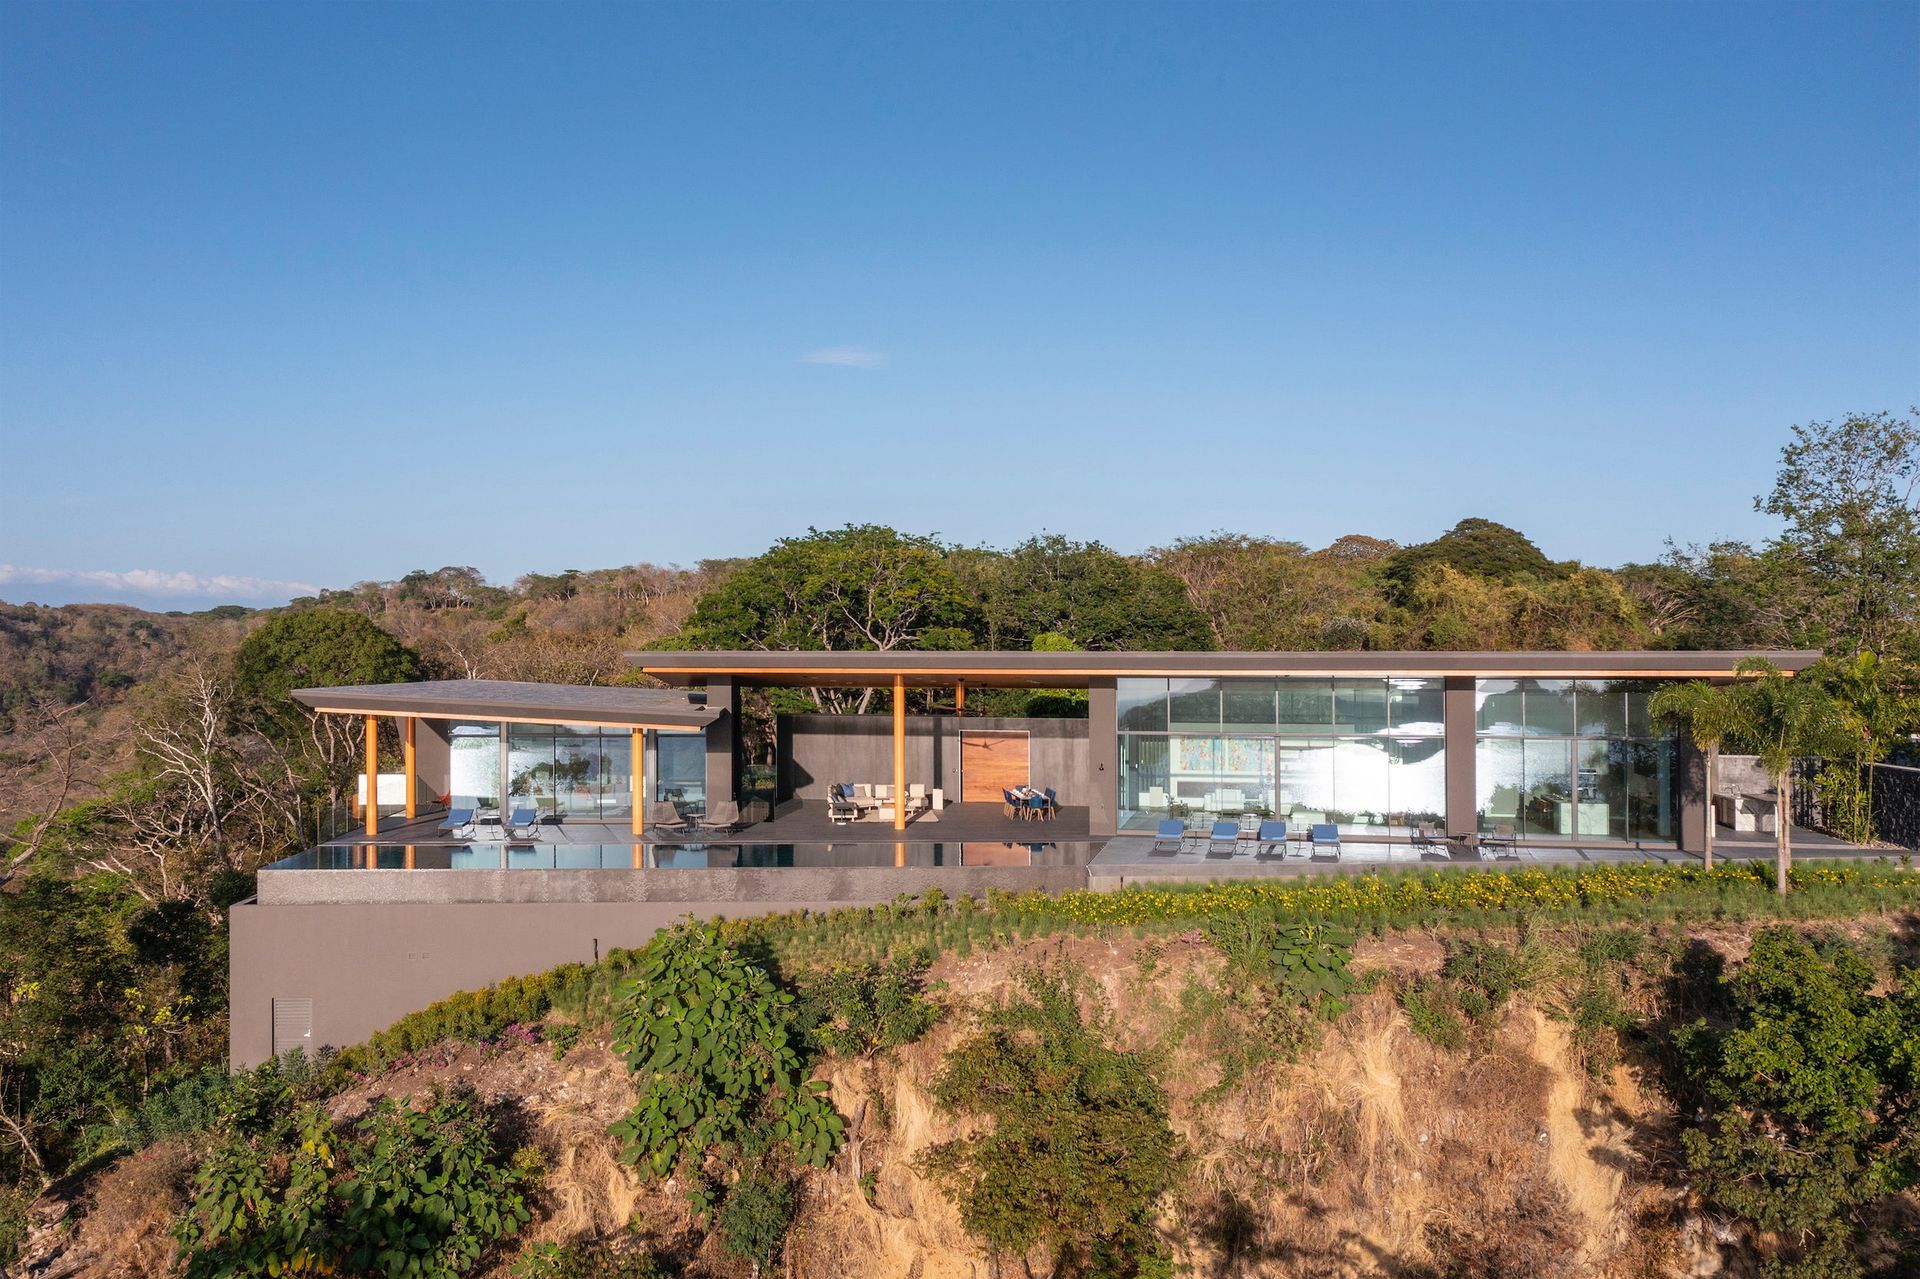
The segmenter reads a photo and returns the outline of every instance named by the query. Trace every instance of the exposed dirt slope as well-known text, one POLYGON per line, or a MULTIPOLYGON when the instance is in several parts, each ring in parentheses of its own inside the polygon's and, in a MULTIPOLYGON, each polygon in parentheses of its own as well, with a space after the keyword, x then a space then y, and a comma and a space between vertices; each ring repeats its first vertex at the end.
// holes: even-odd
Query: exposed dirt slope
MULTIPOLYGON (((967 1006, 1005 994, 1028 964, 1066 958, 1097 982, 1114 1014, 1110 1034, 1122 1046, 1153 1054, 1190 1157, 1184 1181, 1162 1222, 1182 1261, 1198 1276, 1499 1277, 1746 1275, 1743 1257, 1690 1209, 1670 1170, 1669 1116, 1660 1093, 1624 1066, 1597 1082, 1578 1063, 1564 1022, 1522 996, 1470 1050, 1441 1050, 1415 1034, 1389 991, 1363 996, 1308 1052, 1290 1064, 1254 1054, 1248 1069, 1229 1075, 1233 1049, 1205 1004, 1222 959, 1195 937, 1167 941, 1057 939, 940 962, 935 971, 955 1009, 925 1040, 878 1060, 831 1063, 833 1101, 852 1120, 850 1145, 827 1172, 811 1175, 789 1255, 794 1276, 984 1278, 988 1264, 966 1239, 955 1211, 911 1166, 917 1153, 956 1134, 920 1087, 965 1028, 967 1006)), ((549 1173, 531 1238, 609 1237, 631 1229, 694 1275, 743 1274, 690 1219, 680 1187, 647 1182, 619 1163, 606 1126, 632 1103, 624 1067, 602 1043, 584 1041, 559 1062, 540 1044, 487 1054, 468 1047, 353 1088, 329 1103, 338 1118, 361 1115, 379 1098, 462 1081, 507 1113, 545 1154, 549 1173)), ((179 1146, 160 1146, 111 1167, 87 1185, 60 1227, 42 1230, 26 1274, 159 1277, 171 1273, 165 1224, 183 1200, 190 1158, 179 1146)), ((1444 950, 1436 937, 1405 935, 1360 944, 1357 963, 1407 977, 1438 969, 1444 950)), ((1722 926, 1696 935, 1731 956, 1745 951, 1749 930, 1722 926)), ((64 1215, 49 1200, 42 1217, 64 1215)))

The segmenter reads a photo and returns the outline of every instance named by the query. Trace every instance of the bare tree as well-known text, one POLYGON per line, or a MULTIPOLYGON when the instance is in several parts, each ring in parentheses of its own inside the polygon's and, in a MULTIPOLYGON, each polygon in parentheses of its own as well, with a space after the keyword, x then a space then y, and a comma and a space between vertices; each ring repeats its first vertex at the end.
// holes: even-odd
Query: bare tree
POLYGON ((26 795, 35 815, 11 832, 0 831, 0 886, 4 886, 37 855, 54 821, 67 804, 77 785, 82 742, 80 713, 86 704, 60 705, 44 697, 33 702, 17 720, 26 726, 16 736, 29 745, 25 751, 0 761, 0 784, 9 794, 26 795))

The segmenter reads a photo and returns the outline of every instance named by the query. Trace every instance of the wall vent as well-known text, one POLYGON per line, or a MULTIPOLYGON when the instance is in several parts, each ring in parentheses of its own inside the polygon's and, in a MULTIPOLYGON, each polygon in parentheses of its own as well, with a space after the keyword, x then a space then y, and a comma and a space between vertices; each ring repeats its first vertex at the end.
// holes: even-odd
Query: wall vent
POLYGON ((277 1057, 297 1048, 312 1056, 312 1024, 313 1002, 311 998, 275 998, 272 1002, 272 1025, 273 1055, 277 1057))

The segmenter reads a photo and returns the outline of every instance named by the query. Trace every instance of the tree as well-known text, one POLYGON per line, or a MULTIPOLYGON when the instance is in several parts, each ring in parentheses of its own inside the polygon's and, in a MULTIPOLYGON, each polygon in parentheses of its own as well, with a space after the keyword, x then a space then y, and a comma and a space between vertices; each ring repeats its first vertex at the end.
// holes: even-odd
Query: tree
POLYGON ((1173 1184, 1179 1165, 1179 1142, 1168 1122, 1167 1097, 1141 1058, 1103 1043, 1101 1018, 1083 1019, 1074 982, 1066 975, 1035 970, 1024 974, 1021 991, 982 1015, 979 1030, 948 1053, 929 1089, 943 1114, 966 1122, 972 1135, 934 1145, 920 1156, 917 1166, 956 1204, 965 1227, 997 1261, 1043 1252, 1052 1275, 1124 1279, 1165 1265, 1165 1251, 1152 1225, 1156 1205, 1173 1184))
POLYGON ((988 648, 1025 648, 1044 632, 1066 636, 1083 649, 1190 650, 1212 648, 1213 639, 1206 617, 1190 602, 1181 580, 1164 569, 1118 553, 1097 542, 1078 543, 1056 534, 1034 536, 1004 554, 980 553, 961 557, 962 572, 974 592, 988 648))
POLYGON ((297 704, 289 695, 296 688, 403 682, 420 679, 425 672, 421 657, 362 614, 330 607, 311 607, 282 614, 263 625, 240 644, 233 661, 234 689, 264 732, 284 748, 298 747, 316 781, 326 789, 329 802, 337 804, 361 748, 362 730, 353 718, 316 714, 297 704))
POLYGON ((1319 552, 1309 552, 1301 543, 1228 533, 1215 533, 1206 537, 1182 539, 1150 553, 1156 563, 1181 581, 1192 604, 1207 618, 1215 645, 1232 650, 1280 650, 1366 647, 1381 608, 1376 575, 1378 546, 1352 535, 1319 552))
MULTIPOLYGON (((853 526, 779 541, 764 554, 738 565, 702 597, 673 645, 680 648, 839 651, 912 649, 931 646, 950 647, 951 632, 971 622, 968 600, 947 563, 940 543, 875 525, 853 526)), ((816 705, 837 710, 852 704, 863 712, 873 700, 872 688, 848 692, 815 689, 811 692, 816 705)))
POLYGON ((1754 501, 1756 509, 1782 518, 1788 524, 1773 546, 1800 567, 1815 586, 1822 643, 1830 649, 1849 652, 1862 648, 1884 656, 1895 643, 1912 648, 1920 621, 1920 427, 1882 411, 1792 427, 1793 439, 1781 450, 1781 466, 1771 493, 1754 501))
POLYGON ((1854 1245, 1877 1208, 1920 1181, 1920 974, 1908 969, 1894 988, 1880 994, 1874 967, 1844 940, 1808 940, 1789 927, 1760 931, 1744 964, 1724 985, 1728 1016, 1719 1025, 1700 1020, 1678 1031, 1676 1042, 1687 1084, 1695 1094, 1683 1108, 1701 1113, 1704 1123, 1682 1134, 1689 1165, 1704 1196, 1762 1231, 1763 1275, 1834 1279, 1861 1273, 1854 1245))
POLYGON ((1920 699, 1910 687, 1911 677, 1869 651, 1861 650, 1850 660, 1828 657, 1807 674, 1827 687, 1839 706, 1852 749, 1847 757, 1833 761, 1815 780, 1824 817, 1833 831, 1859 844, 1874 839, 1873 764, 1886 759, 1895 745, 1920 716, 1920 699))
POLYGON ((1776 887, 1784 896, 1791 864, 1792 766, 1796 756, 1845 757, 1851 746, 1842 707, 1816 679, 1790 677, 1764 659, 1753 658, 1739 663, 1735 683, 1718 685, 1697 681, 1667 686, 1654 694, 1649 709, 1658 722, 1686 730, 1699 745, 1725 746, 1751 753, 1774 783, 1776 795, 1776 887))
POLYGON ((1513 528, 1482 518, 1463 519, 1439 538, 1403 549, 1391 557, 1383 571, 1388 582, 1400 592, 1407 592, 1424 571, 1443 564, 1465 574, 1502 582, 1539 581, 1564 576, 1570 567, 1550 561, 1528 537, 1513 528))

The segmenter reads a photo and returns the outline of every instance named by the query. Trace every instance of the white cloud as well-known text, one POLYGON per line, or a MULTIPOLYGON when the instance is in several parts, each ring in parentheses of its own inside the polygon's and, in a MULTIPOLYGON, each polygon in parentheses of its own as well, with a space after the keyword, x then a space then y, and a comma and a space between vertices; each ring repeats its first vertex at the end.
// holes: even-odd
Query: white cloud
POLYGON ((295 596, 316 594, 319 588, 307 583, 234 575, 205 575, 149 569, 136 569, 124 571, 52 569, 0 564, 0 585, 27 585, 85 587, 105 592, 165 596, 248 599, 291 598, 295 596))
POLYGON ((888 360, 886 353, 853 346, 841 346, 817 349, 799 357, 801 363, 863 369, 875 369, 884 367, 888 360))

